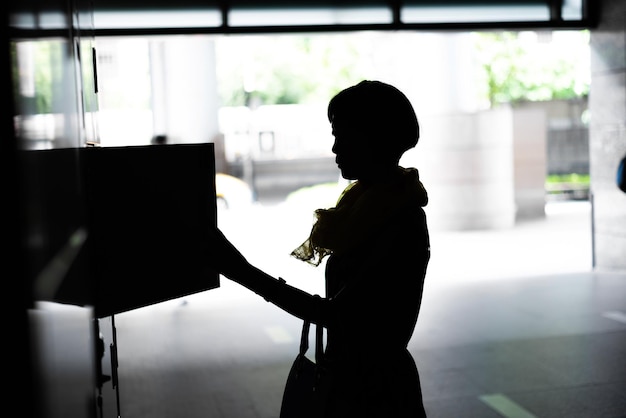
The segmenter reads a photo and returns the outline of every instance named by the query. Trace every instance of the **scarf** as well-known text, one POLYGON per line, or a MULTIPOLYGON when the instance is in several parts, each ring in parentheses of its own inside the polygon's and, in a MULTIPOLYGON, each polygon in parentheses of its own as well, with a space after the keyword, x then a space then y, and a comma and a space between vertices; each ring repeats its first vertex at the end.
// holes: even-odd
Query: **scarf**
POLYGON ((315 214, 315 221, 309 236, 299 247, 292 251, 291 255, 300 260, 318 267, 324 258, 332 253, 341 254, 361 244, 380 229, 397 210, 408 205, 426 206, 428 199, 427 193, 419 178, 418 169, 398 167, 397 174, 392 182, 381 182, 368 187, 357 181, 347 186, 341 194, 335 207, 327 209, 316 209, 315 214))

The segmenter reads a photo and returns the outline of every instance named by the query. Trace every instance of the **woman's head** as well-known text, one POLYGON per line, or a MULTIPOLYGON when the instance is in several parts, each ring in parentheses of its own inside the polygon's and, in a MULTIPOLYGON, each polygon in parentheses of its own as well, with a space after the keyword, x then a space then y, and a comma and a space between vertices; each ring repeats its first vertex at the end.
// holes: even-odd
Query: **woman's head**
POLYGON ((328 118, 332 125, 336 143, 332 150, 337 156, 337 162, 345 178, 357 178, 368 167, 373 170, 381 166, 396 165, 403 153, 417 144, 419 136, 419 125, 413 107, 405 95, 396 88, 383 82, 366 80, 345 89, 332 98, 328 106, 328 118), (358 172, 352 172, 354 164, 360 167, 354 167, 358 172))

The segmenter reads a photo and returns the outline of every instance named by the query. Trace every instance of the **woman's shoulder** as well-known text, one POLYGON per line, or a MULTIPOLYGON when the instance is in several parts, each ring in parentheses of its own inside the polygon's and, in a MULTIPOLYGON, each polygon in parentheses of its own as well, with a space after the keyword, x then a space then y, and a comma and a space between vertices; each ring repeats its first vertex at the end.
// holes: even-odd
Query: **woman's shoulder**
POLYGON ((393 231, 399 229, 414 232, 412 233, 427 231, 428 227, 425 210, 422 206, 414 204, 416 205, 406 205, 399 208, 389 216, 384 229, 393 231))
POLYGON ((430 246, 430 241, 426 215, 424 208, 417 206, 401 208, 392 216, 381 230, 375 240, 378 250, 400 253, 397 255, 410 253, 413 254, 417 251, 427 250, 430 246))

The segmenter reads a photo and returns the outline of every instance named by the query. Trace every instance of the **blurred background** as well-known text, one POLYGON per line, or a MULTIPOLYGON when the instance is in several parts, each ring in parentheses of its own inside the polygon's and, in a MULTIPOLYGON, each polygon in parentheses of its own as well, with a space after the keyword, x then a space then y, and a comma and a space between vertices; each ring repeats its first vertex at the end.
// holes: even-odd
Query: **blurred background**
MULTIPOLYGON (((587 199, 589 182, 588 101, 590 78, 589 32, 583 31, 551 31, 432 33, 415 32, 395 33, 369 31, 337 34, 211 35, 140 37, 106 37, 96 41, 100 85, 98 121, 101 146, 145 145, 159 141, 169 143, 216 142, 219 173, 242 179, 251 190, 254 203, 278 202, 299 188, 340 181, 331 150, 332 138, 325 110, 328 101, 337 91, 365 79, 378 79, 395 85, 408 95, 416 109, 423 130, 419 146, 405 156, 404 164, 420 167, 423 180, 431 187, 433 205, 457 206, 461 202, 471 213, 471 219, 463 213, 442 214, 452 208, 432 209, 434 221, 449 229, 468 229, 512 226, 516 218, 543 215, 545 200, 587 199)), ((239 192, 234 182, 230 182, 233 198, 239 192)))
MULTIPOLYGON (((439 33, 360 31, 355 33, 109 37, 96 40, 100 89, 98 120, 101 146, 145 145, 161 141, 165 143, 215 142, 219 222, 245 245, 258 239, 266 250, 284 256, 307 235, 315 208, 332 206, 345 184, 333 160, 331 130, 325 113, 328 100, 339 91, 364 79, 379 79, 399 87, 411 99, 421 124, 421 140, 416 148, 406 153, 401 164, 417 167, 431 197, 427 212, 433 237, 454 233, 467 238, 478 231, 504 231, 549 217, 578 215, 585 240, 560 239, 556 246, 576 245, 567 261, 559 259, 557 249, 543 249, 563 263, 592 268, 589 191, 589 138, 590 38, 588 30, 537 30, 439 33), (279 222, 269 231, 262 229, 279 209, 279 222)), ((451 244, 436 251, 431 271, 445 268, 443 260, 458 257, 461 249, 451 244)), ((500 264, 521 272, 530 264, 525 257, 515 257, 500 264)), ((484 275, 496 275, 485 270, 499 265, 492 263, 477 268, 484 275)), ((531 265, 548 268, 543 256, 531 265)))

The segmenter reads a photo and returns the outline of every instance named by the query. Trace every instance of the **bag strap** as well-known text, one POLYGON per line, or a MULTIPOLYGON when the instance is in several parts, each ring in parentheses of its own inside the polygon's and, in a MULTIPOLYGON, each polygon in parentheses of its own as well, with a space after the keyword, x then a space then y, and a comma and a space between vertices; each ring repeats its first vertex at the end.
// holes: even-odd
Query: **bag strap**
POLYGON ((304 355, 307 351, 309 347, 308 334, 309 334, 310 324, 311 324, 309 320, 304 320, 301 337, 300 348, 299 354, 304 355))
POLYGON ((322 363, 323 359, 324 352, 323 345, 323 326, 319 324, 316 324, 316 331, 315 354, 315 361, 318 365, 322 363))
MULTIPOLYGON (((315 338, 315 362, 319 365, 323 360, 324 351, 323 344, 323 333, 324 327, 319 324, 315 324, 316 331, 315 338)), ((300 347, 299 354, 303 356, 308 351, 309 345, 309 334, 311 323, 311 321, 307 319, 304 319, 301 335, 300 347)), ((319 295, 315 295, 316 297, 320 297, 319 295)))

